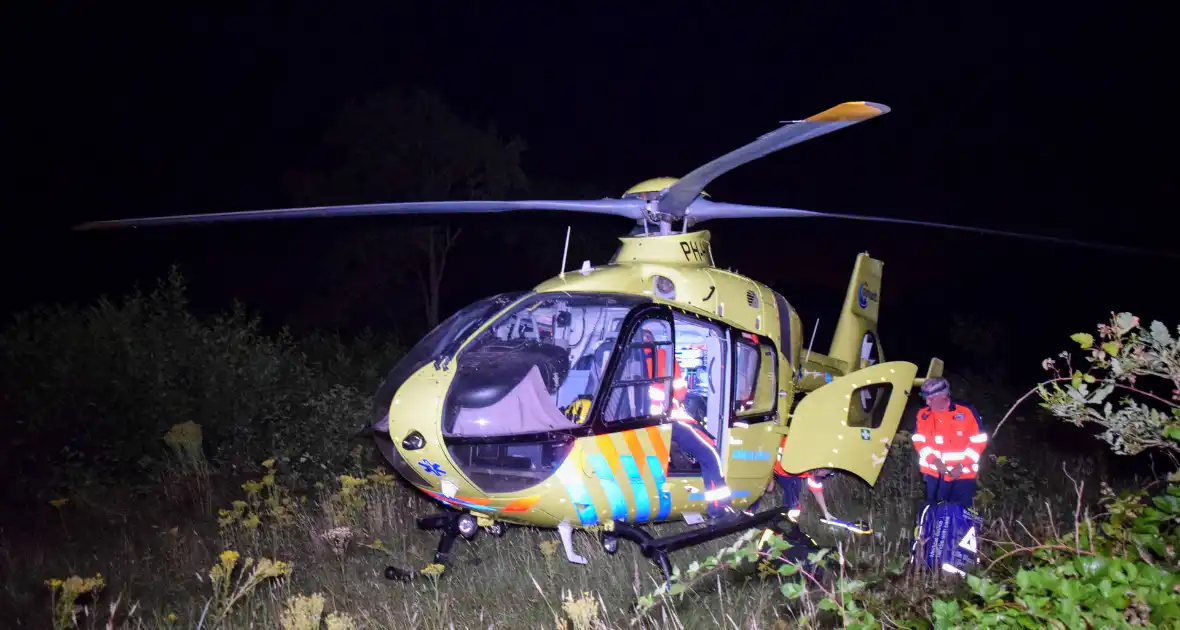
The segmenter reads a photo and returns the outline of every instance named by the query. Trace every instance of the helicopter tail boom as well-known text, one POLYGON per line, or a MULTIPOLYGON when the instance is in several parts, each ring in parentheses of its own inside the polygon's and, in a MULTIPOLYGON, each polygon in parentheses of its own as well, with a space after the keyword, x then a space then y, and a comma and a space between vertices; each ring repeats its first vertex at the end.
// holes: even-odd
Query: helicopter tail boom
POLYGON ((852 372, 883 361, 884 357, 877 334, 881 285, 883 265, 882 261, 871 258, 867 253, 861 253, 857 257, 828 355, 847 366, 847 371, 852 372))

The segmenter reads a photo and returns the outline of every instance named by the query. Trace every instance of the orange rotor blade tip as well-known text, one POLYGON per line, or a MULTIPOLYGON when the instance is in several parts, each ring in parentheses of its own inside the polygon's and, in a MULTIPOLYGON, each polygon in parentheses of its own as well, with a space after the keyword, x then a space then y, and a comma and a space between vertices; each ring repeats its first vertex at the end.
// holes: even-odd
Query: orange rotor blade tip
POLYGON ((806 121, 825 122, 858 121, 865 120, 888 113, 891 108, 882 104, 865 101, 855 101, 840 104, 807 118, 806 121))

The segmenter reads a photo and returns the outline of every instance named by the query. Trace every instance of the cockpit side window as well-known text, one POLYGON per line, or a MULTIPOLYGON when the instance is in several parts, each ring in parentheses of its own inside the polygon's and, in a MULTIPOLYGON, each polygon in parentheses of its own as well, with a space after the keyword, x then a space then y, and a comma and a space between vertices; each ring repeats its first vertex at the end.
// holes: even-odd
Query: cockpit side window
POLYGON ((674 360, 673 339, 671 322, 663 317, 656 316, 640 321, 625 344, 620 344, 616 350, 619 354, 618 363, 602 415, 603 421, 609 424, 627 420, 665 415, 667 401, 674 375, 674 360))
POLYGON ((619 324, 633 308, 648 301, 642 298, 604 294, 541 293, 524 300, 502 314, 456 357, 458 371, 448 394, 448 405, 443 424, 444 436, 489 438, 578 428, 586 423, 614 344, 619 324))
POLYGON ((727 378, 725 371, 728 360, 728 349, 723 329, 704 320, 677 313, 670 318, 666 312, 659 312, 636 324, 626 344, 621 344, 618 351, 622 353, 601 415, 607 425, 631 420, 648 419, 694 419, 706 426, 722 419, 727 378))

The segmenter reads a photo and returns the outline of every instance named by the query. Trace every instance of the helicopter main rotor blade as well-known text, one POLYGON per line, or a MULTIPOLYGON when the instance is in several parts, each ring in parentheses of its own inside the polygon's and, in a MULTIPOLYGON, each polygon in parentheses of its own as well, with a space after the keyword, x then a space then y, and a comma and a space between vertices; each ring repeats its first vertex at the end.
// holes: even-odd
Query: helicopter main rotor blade
POLYGON ((693 170, 668 188, 667 192, 659 201, 659 212, 678 218, 684 217, 686 209, 709 183, 730 170, 774 152, 857 123, 888 113, 890 108, 882 104, 862 101, 842 103, 801 121, 790 124, 768 133, 754 141, 693 170))
POLYGON ((693 225, 707 220, 727 218, 752 218, 807 217, 844 219, 929 227, 1041 241, 1141 255, 1162 256, 1172 258, 1180 257, 1180 253, 1147 250, 1125 246, 1090 242, 1043 235, 1030 234, 986 228, 907 219, 812 211, 800 209, 758 206, 709 201, 702 198, 692 203, 688 210, 688 221, 693 225))
POLYGON ((75 226, 73 230, 92 230, 190 224, 331 217, 385 215, 391 214, 484 213, 530 210, 550 210, 610 214, 637 220, 644 220, 646 202, 639 199, 603 199, 597 200, 478 201, 454 201, 386 203, 309 207, 282 209, 148 217, 90 222, 75 226))

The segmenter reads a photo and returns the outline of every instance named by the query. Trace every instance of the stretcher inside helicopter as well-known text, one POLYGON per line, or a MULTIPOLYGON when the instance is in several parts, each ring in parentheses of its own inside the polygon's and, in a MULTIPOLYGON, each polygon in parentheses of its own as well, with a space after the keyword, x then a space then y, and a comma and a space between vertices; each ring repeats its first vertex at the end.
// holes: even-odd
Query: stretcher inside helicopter
MULTIPOLYGON (((774 350, 768 341, 634 295, 562 292, 495 296, 473 304, 450 317, 406 356, 405 377, 431 360, 456 370, 443 407, 440 432, 453 464, 480 492, 503 493, 525 490, 555 475, 570 451, 575 438, 656 425, 672 419, 694 418, 715 439, 713 448, 719 458, 726 424, 749 410, 773 411, 774 350), (735 398, 737 414, 727 412, 727 398, 735 398), (465 344, 465 339, 490 320, 490 324, 465 344), (494 306, 516 302, 498 314, 494 306), (761 376, 767 387, 756 388, 761 376)), ((667 476, 700 476, 701 467, 674 443, 669 450, 667 476)), ((413 470, 402 462, 394 462, 400 468, 413 470)))

